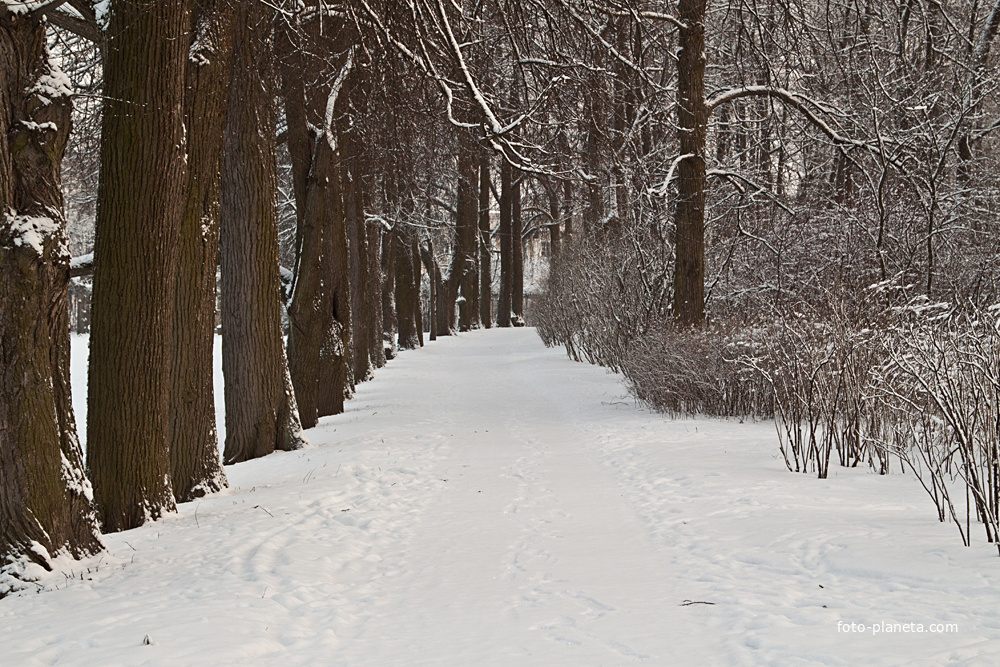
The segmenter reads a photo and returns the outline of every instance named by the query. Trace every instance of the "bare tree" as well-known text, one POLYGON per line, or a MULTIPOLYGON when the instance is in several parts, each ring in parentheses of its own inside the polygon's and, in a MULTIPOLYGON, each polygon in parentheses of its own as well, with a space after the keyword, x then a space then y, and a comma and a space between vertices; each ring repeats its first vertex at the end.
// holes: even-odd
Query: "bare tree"
POLYGON ((87 462, 103 527, 108 532, 132 528, 175 508, 170 482, 169 423, 170 359, 179 238, 187 173, 184 121, 185 66, 189 53, 185 36, 189 28, 187 3, 143 4, 113 2, 111 8, 104 72, 106 98, 102 132, 101 173, 98 201, 89 373, 87 462))
POLYGON ((71 91, 64 75, 53 67, 46 47, 44 18, 38 12, 14 13, 11 5, 0 5, 0 135, 6 140, 0 153, 0 394, 0 540, 0 568, 18 577, 20 560, 27 559, 51 570, 49 559, 63 551, 79 558, 102 549, 73 414, 69 373, 69 332, 66 306, 69 261, 59 168, 70 129, 71 91))
POLYGON ((176 501, 184 502, 221 489, 228 485, 219 457, 215 415, 213 371, 218 253, 220 178, 219 170, 225 120, 233 27, 228 9, 220 0, 196 0, 192 10, 185 97, 185 124, 188 142, 186 196, 180 234, 178 271, 174 311, 171 369, 169 441, 172 485, 176 501))
POLYGON ((304 441, 282 339, 277 224, 273 195, 275 188, 275 120, 273 87, 272 10, 262 3, 241 4, 235 14, 232 65, 223 147, 220 222, 223 353, 227 431, 224 458, 228 464, 263 456, 277 450, 289 450, 301 447, 304 441))

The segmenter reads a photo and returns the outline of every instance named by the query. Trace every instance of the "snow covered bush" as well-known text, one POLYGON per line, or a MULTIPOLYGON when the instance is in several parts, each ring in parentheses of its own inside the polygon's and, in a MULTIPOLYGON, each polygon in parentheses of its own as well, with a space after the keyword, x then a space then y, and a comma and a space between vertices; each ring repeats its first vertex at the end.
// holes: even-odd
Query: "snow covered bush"
POLYGON ((873 397, 891 427, 883 432, 880 445, 897 453, 921 482, 936 505, 940 519, 952 518, 965 544, 970 544, 973 519, 982 524, 987 541, 1000 545, 1000 369, 1000 319, 997 306, 983 311, 977 308, 957 309, 942 303, 931 303, 921 297, 896 310, 897 322, 892 335, 883 339, 885 361, 872 378, 873 397))
POLYGON ((670 298, 672 275, 669 268, 671 249, 661 238, 653 238, 655 229, 643 233, 600 236, 566 243, 559 256, 553 258, 544 288, 532 313, 539 335, 547 346, 563 345, 572 359, 586 361, 620 371, 633 342, 661 320, 670 298))
POLYGON ((759 372, 742 361, 760 345, 761 327, 731 327, 711 326, 703 332, 677 328, 665 320, 637 338, 623 357, 622 370, 635 397, 662 412, 676 416, 702 414, 711 416, 765 418, 773 414, 774 405, 770 389, 759 372))
POLYGON ((882 475, 888 471, 889 461, 884 449, 873 447, 866 433, 878 427, 879 417, 868 399, 869 370, 878 359, 876 343, 879 337, 877 329, 860 325, 855 315, 848 315, 843 308, 832 308, 823 317, 815 312, 796 311, 775 322, 754 354, 743 359, 746 365, 757 370, 771 389, 781 451, 788 469, 795 472, 814 472, 821 478, 827 477, 832 454, 836 453, 839 465, 855 467, 863 462, 882 475))

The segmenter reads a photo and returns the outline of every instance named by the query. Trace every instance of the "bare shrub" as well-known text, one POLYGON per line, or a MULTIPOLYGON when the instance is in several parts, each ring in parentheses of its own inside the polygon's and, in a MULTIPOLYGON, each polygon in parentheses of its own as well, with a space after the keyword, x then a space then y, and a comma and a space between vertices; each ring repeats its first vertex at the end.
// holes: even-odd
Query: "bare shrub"
POLYGON ((559 256, 553 260, 545 286, 533 315, 539 335, 547 346, 563 345, 571 358, 604 366, 616 371, 623 371, 622 364, 634 341, 644 335, 650 327, 661 320, 669 303, 672 277, 669 268, 670 249, 659 239, 648 239, 648 230, 641 239, 628 236, 575 241, 567 244, 559 256))
POLYGON ((946 304, 934 304, 921 297, 899 310, 894 336, 885 338, 885 362, 873 383, 873 398, 893 426, 892 438, 884 438, 883 447, 895 447, 935 502, 941 521, 946 513, 954 520, 966 545, 970 544, 972 520, 983 524, 987 541, 1000 545, 1000 370, 1000 322, 996 306, 986 311, 974 308, 959 311, 946 304))
POLYGON ((712 327, 703 331, 676 328, 671 322, 661 322, 634 341, 623 359, 622 368, 635 397, 662 412, 676 416, 702 414, 711 416, 765 418, 773 414, 772 392, 759 371, 741 361, 758 348, 766 331, 761 327, 734 328, 712 327))

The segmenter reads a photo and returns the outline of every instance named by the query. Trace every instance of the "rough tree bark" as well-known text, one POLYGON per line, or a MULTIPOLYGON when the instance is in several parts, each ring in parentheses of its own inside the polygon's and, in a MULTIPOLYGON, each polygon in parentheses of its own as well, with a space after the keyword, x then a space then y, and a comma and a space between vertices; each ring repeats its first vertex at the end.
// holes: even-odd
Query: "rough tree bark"
POLYGON ((676 261, 674 283, 674 317, 681 326, 701 327, 704 323, 704 229, 707 180, 705 154, 709 110, 705 95, 705 16, 707 0, 680 0, 678 4, 678 18, 685 26, 679 29, 678 78, 676 101, 678 120, 678 136, 681 159, 678 165, 678 201, 675 213, 676 237, 676 261))
POLYGON ((456 299, 461 295, 459 329, 464 332, 479 327, 478 296, 480 287, 476 268, 478 223, 478 176, 469 141, 463 136, 460 141, 458 161, 458 173, 455 240, 447 289, 450 297, 454 295, 452 310, 456 299))
POLYGON ((105 104, 103 116, 100 184, 98 191, 89 369, 87 462, 104 531, 111 532, 134 528, 175 508, 170 482, 169 423, 170 359, 180 225, 184 207, 187 179, 184 116, 185 66, 189 55, 187 33, 190 28, 187 3, 129 2, 112 2, 104 67, 105 104))
POLYGON ((512 184, 511 166, 504 160, 501 164, 501 183, 499 209, 499 227, 498 234, 500 242, 500 282, 496 322, 499 327, 511 327, 512 295, 512 184))
POLYGON ((289 367, 303 428, 311 428, 318 423, 319 379, 321 350, 333 324, 332 296, 326 276, 330 259, 324 251, 327 247, 323 237, 336 222, 330 219, 341 210, 332 200, 334 196, 339 197, 339 182, 334 172, 335 154, 324 137, 320 137, 315 143, 314 155, 308 181, 306 201, 298 229, 297 269, 288 310, 289 323, 288 352, 289 367))
POLYGON ((190 53, 186 76, 185 118, 188 141, 187 195, 181 224, 178 272, 174 307, 169 436, 171 479, 175 499, 179 502, 189 501, 228 486, 219 457, 214 399, 213 363, 218 252, 220 183, 219 173, 232 45, 232 25, 228 8, 216 0, 194 0, 190 38, 190 53))
POLYGON ((440 269, 434 253, 432 242, 428 239, 425 244, 420 245, 419 251, 422 262, 429 276, 429 338, 432 342, 437 338, 439 330, 441 317, 438 311, 440 299, 440 293, 443 289, 443 282, 440 269))
POLYGON ((397 311, 395 302, 397 253, 399 230, 398 226, 382 235, 381 262, 382 287, 381 292, 382 327, 385 354, 387 359, 394 359, 397 349, 397 311))
MULTIPOLYGON (((381 224, 365 224, 365 232, 367 236, 369 255, 368 267, 369 273, 366 282, 368 286, 367 297, 369 324, 368 330, 369 334, 368 347, 373 370, 386 365, 386 352, 383 335, 383 278, 381 257, 382 253, 381 249, 385 236, 381 224)), ((366 210, 371 210, 370 202, 366 202, 366 210)))
POLYGON ((485 328, 489 328, 493 325, 492 304, 492 247, 490 209, 490 168, 489 155, 484 153, 479 166, 479 186, 478 209, 480 295, 479 301, 481 322, 485 328))
MULTIPOLYGON (((372 361, 370 351, 371 328, 373 317, 371 311, 371 287, 369 283, 370 269, 369 265, 370 255, 363 206, 363 199, 360 169, 360 148, 351 128, 340 126, 338 132, 342 158, 343 194, 348 239, 349 261, 349 280, 351 287, 351 335, 353 366, 353 375, 356 382, 362 382, 370 378, 372 373, 372 361)), ((342 93, 348 97, 353 89, 353 85, 342 93)))
POLYGON ((327 286, 331 318, 329 332, 320 351, 317 407, 319 417, 343 413, 345 398, 350 396, 354 389, 354 377, 352 373, 352 324, 351 297, 352 289, 349 279, 350 258, 348 244, 347 225, 342 194, 345 169, 336 167, 330 181, 331 187, 326 194, 325 210, 328 217, 323 238, 324 249, 323 278, 327 286))
MULTIPOLYGON (((298 156, 293 162, 305 163, 310 167, 303 185, 304 200, 296 203, 298 215, 295 277, 288 311, 289 321, 288 355, 290 372, 303 426, 309 428, 316 425, 319 417, 342 412, 347 376, 343 351, 342 335, 349 322, 335 319, 344 316, 335 306, 338 289, 343 289, 335 261, 346 261, 346 236, 340 244, 336 238, 343 235, 344 225, 339 176, 336 166, 337 159, 335 133, 328 134, 325 127, 312 142, 311 155, 307 157, 298 156), (341 383, 339 387, 331 386, 337 379, 341 383)), ((305 106, 298 96, 304 94, 301 71, 285 62, 282 74, 287 109, 305 106)), ((324 105, 331 111, 336 110, 340 88, 354 61, 349 57, 334 83, 324 105)), ((308 134, 305 114, 287 111, 289 135, 308 134)), ((288 148, 297 152, 303 148, 297 144, 288 148)))
MULTIPOLYGON (((10 14, 8 5, 0 5, 0 150, 0 567, 16 577, 21 573, 19 562, 26 558, 50 570, 49 558, 63 551, 82 558, 102 549, 89 483, 85 476, 72 407, 69 376, 69 334, 66 298, 69 282, 69 262, 59 168, 70 129, 71 92, 65 75, 51 68, 46 47, 44 22, 40 16, 10 14)), ((0 598, 9 591, 0 586, 0 598)))
POLYGON ((422 310, 421 287, 422 280, 420 252, 416 234, 412 234, 410 243, 411 245, 410 255, 413 265, 414 287, 411 295, 412 301, 411 309, 412 308, 418 342, 421 347, 424 345, 424 328, 422 310))
POLYGON ((420 346, 418 333, 417 316, 419 312, 419 297, 414 300, 414 293, 419 291, 419 273, 414 274, 415 266, 419 272, 419 265, 415 265, 413 256, 412 230, 397 227, 396 232, 393 236, 393 241, 396 245, 394 261, 394 271, 395 275, 394 290, 396 317, 398 332, 398 344, 400 349, 414 349, 420 346))
POLYGON ((273 197, 276 176, 271 31, 271 10, 263 3, 242 3, 234 13, 233 64, 224 137, 220 226, 223 348, 223 370, 225 378, 226 438, 224 457, 227 464, 267 455, 276 449, 294 450, 304 443, 282 340, 277 221, 273 197))
POLYGON ((510 267, 511 300, 512 324, 518 326, 524 326, 523 289, 524 280, 523 259, 523 226, 521 206, 521 184, 524 177, 518 173, 511 185, 511 209, 510 250, 511 254, 510 267))

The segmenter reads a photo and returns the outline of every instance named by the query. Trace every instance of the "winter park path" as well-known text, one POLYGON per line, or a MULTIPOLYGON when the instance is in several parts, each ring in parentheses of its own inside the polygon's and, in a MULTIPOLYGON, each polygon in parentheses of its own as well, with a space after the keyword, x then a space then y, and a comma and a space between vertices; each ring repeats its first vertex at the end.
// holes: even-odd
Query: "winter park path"
POLYGON ((59 563, 66 569, 41 582, 50 590, 0 600, 0 664, 554 665, 899 664, 1000 664, 1000 563, 990 547, 963 549, 948 525, 941 525, 913 479, 840 470, 828 481, 787 473, 777 457, 773 425, 706 420, 670 420, 635 406, 618 378, 542 347, 532 330, 484 330, 438 341, 421 350, 404 353, 360 388, 343 415, 325 419, 309 433, 312 447, 226 468, 231 488, 136 530, 105 537, 109 552, 88 561, 59 563), (923 624, 926 632, 872 632, 877 623, 923 624), (865 631, 845 632, 843 623, 867 624, 865 631), (928 631, 936 623, 955 625, 946 632, 928 631))

